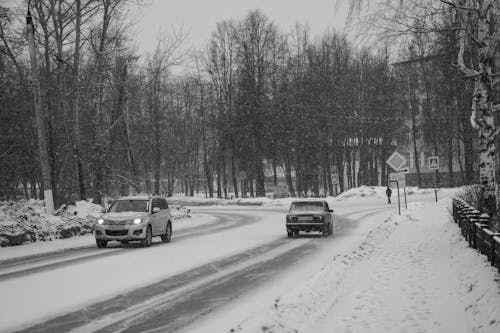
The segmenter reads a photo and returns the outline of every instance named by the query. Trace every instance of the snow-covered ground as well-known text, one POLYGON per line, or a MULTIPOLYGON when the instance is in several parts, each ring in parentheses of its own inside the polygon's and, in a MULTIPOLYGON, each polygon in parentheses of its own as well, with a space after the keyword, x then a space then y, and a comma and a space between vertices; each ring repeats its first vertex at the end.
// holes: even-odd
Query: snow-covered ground
MULTIPOLYGON (((183 228, 206 228, 217 222, 211 215, 228 210, 254 217, 256 221, 233 228, 183 239, 174 243, 143 249, 132 249, 123 253, 0 282, 0 332, 23 327, 90 304, 211 262, 267 244, 284 242, 264 256, 269 258, 314 242, 318 250, 281 274, 209 313, 184 329, 189 332, 500 332, 500 276, 482 256, 468 246, 450 216, 451 198, 457 189, 439 189, 439 203, 434 202, 434 189, 407 189, 408 209, 398 216, 395 192, 392 205, 386 205, 385 187, 363 187, 350 190, 335 198, 326 198, 339 219, 343 219, 330 239, 303 238, 286 241, 282 217, 292 199, 252 199, 262 207, 244 207, 208 199, 213 206, 200 208, 207 214, 193 213, 174 222, 174 232, 183 228)), ((94 244, 93 237, 83 236, 0 249, 0 260, 94 244)), ((231 275, 240 266, 236 266, 207 279, 231 275)), ((105 325, 112 317, 84 327, 92 329, 105 325)), ((238 264, 244 267, 258 263, 258 259, 238 264)), ((197 198, 192 204, 199 204, 204 198, 197 198)), ((179 198, 184 203, 191 199, 179 198)))
MULTIPOLYGON (((275 300, 266 309, 257 311, 231 328, 230 332, 492 332, 500 332, 500 276, 479 253, 469 248, 449 214, 451 199, 445 198, 436 203, 412 202, 401 216, 395 214, 370 231, 354 251, 341 255, 332 255, 331 261, 294 289, 275 296, 275 300)), ((215 323, 206 322, 202 325, 214 325, 210 329, 218 327, 215 323)), ((221 331, 229 331, 228 327, 219 326, 221 331)))

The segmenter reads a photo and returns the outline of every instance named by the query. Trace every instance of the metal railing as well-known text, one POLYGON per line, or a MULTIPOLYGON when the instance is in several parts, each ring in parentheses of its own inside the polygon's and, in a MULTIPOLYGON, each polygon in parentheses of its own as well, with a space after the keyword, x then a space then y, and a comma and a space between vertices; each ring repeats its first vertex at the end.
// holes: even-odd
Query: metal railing
POLYGON ((469 244, 469 246, 477 250, 481 253, 486 256, 489 262, 500 271, 500 233, 496 233, 491 230, 491 218, 486 214, 482 214, 477 210, 462 200, 458 199, 453 199, 452 204, 452 213, 454 221, 459 225, 462 234, 469 244))

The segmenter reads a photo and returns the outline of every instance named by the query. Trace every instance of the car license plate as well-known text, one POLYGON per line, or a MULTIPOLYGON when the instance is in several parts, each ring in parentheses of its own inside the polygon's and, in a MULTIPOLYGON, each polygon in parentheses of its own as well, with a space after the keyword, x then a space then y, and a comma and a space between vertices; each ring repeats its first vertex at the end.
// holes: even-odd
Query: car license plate
POLYGON ((301 221, 311 221, 313 218, 310 216, 305 216, 303 217, 299 217, 298 220, 301 221))
POLYGON ((123 230, 123 227, 118 225, 109 225, 108 228, 108 230, 123 230))

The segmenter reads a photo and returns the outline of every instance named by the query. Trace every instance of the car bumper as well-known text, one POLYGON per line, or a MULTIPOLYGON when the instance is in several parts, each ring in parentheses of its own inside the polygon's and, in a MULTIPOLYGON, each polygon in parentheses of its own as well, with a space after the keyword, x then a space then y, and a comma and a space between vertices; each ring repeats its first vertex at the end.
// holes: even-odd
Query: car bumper
POLYGON ((122 225, 118 226, 108 225, 96 225, 94 233, 96 240, 103 240, 112 241, 110 240, 122 241, 126 240, 127 241, 140 240, 145 239, 146 235, 147 225, 141 224, 137 225, 122 225))
POLYGON ((327 225, 327 223, 316 223, 298 222, 296 223, 287 223, 286 226, 287 232, 300 231, 304 231, 308 232, 313 231, 317 231, 321 232, 327 225))

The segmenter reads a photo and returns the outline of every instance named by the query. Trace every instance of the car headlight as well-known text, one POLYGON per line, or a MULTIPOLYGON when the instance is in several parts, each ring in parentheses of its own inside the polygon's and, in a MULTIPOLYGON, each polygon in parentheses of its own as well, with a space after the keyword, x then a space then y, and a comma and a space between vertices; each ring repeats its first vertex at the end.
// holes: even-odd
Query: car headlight
POLYGON ((98 225, 99 224, 103 224, 104 222, 105 221, 101 218, 97 220, 98 225))
POLYGON ((141 218, 135 218, 133 221, 134 224, 140 224, 142 222, 141 218))

